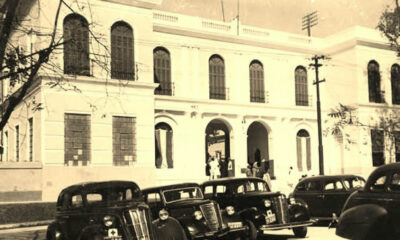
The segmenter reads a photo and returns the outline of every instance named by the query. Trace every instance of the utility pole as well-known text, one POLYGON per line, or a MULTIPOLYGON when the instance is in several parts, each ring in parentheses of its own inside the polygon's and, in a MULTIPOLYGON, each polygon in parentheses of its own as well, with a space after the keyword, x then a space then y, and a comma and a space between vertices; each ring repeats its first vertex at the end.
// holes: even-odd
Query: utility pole
POLYGON ((316 81, 312 84, 316 85, 317 101, 316 100, 317 106, 317 113, 318 133, 318 143, 319 163, 319 171, 320 175, 324 175, 324 167, 323 146, 322 140, 321 119, 321 115, 320 98, 319 83, 324 82, 325 82, 325 79, 321 80, 319 80, 319 67, 323 66, 318 61, 321 59, 326 59, 325 55, 321 55, 319 56, 315 55, 312 59, 315 63, 309 65, 315 68, 316 77, 316 81))
POLYGON ((303 15, 302 22, 302 30, 308 29, 307 30, 309 38, 311 35, 311 27, 316 26, 318 23, 318 18, 317 11, 315 11, 311 13, 304 16, 303 15))

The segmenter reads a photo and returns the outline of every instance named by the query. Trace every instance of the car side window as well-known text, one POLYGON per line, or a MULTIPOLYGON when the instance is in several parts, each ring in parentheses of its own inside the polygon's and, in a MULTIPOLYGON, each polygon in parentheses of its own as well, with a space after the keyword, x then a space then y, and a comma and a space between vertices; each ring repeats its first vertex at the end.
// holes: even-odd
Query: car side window
POLYGON ((97 193, 89 193, 91 194, 87 194, 86 197, 88 203, 99 202, 101 202, 103 200, 103 196, 101 194, 97 193))
POLYGON ((153 204, 160 203, 161 201, 160 194, 158 193, 150 193, 146 196, 146 200, 148 204, 153 204))
POLYGON ((82 207, 83 205, 82 195, 78 194, 77 195, 73 195, 72 198, 72 202, 71 207, 75 208, 82 207))
POLYGON ((207 198, 212 197, 214 192, 213 191, 213 186, 211 185, 209 186, 205 186, 204 191, 204 197, 207 198))
POLYGON ((324 187, 324 191, 334 191, 335 190, 335 186, 334 182, 328 182, 330 183, 326 183, 324 187))
POLYGON ((391 191, 393 191, 400 192, 400 173, 395 173, 392 175, 391 184, 390 182, 390 187, 391 191))
POLYGON ((321 191, 321 183, 318 181, 312 181, 308 183, 308 188, 307 186, 308 191, 321 191))
POLYGON ((216 188, 216 193, 219 194, 227 192, 226 191, 226 186, 222 185, 217 185, 216 188))
POLYGON ((379 191, 384 190, 384 188, 386 180, 386 176, 382 176, 380 177, 376 180, 374 184, 372 184, 370 190, 373 191, 379 191))
POLYGON ((300 192, 305 191, 306 191, 306 184, 304 183, 300 183, 302 184, 298 184, 296 188, 296 191, 302 191, 300 192))

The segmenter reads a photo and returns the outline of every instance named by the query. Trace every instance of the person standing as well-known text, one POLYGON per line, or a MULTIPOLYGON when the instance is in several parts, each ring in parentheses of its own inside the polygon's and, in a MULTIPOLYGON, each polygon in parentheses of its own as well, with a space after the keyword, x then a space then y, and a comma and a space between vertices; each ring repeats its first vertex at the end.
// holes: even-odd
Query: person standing
POLYGON ((220 174, 220 168, 219 163, 213 156, 209 162, 210 170, 210 180, 216 179, 219 178, 220 174))

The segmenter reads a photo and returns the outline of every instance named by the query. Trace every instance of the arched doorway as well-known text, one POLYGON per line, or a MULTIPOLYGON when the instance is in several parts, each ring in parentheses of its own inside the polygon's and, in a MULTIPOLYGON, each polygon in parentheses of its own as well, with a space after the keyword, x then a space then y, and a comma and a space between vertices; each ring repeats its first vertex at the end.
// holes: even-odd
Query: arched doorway
POLYGON ((270 161, 269 156, 268 131, 264 125, 259 122, 256 121, 251 124, 250 125, 247 131, 247 140, 248 164, 253 165, 254 162, 258 162, 258 166, 261 166, 261 161, 264 159, 268 161, 269 159, 270 161))
POLYGON ((220 163, 221 177, 227 177, 228 173, 227 169, 228 159, 230 159, 230 130, 228 126, 221 120, 215 119, 208 124, 206 128, 206 135, 205 139, 206 143, 206 154, 205 159, 206 167, 205 171, 207 176, 211 175, 210 174, 208 162, 211 158, 216 158, 220 163))
POLYGON ((160 169, 161 168, 173 168, 173 131, 171 127, 167 123, 163 122, 162 122, 155 125, 155 164, 156 168, 160 169))

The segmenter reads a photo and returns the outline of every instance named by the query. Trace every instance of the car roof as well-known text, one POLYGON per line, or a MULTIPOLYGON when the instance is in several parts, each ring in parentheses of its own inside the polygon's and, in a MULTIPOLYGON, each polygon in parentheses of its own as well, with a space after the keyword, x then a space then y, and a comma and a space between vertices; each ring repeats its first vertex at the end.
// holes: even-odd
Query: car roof
POLYGON ((181 188, 192 187, 199 187, 199 184, 195 183, 181 183, 179 184, 175 184, 160 186, 153 187, 141 189, 143 193, 152 192, 163 190, 168 190, 181 188))
POLYGON ((263 179, 255 177, 243 177, 239 178, 233 177, 228 177, 226 178, 221 178, 213 180, 206 181, 201 185, 209 185, 221 183, 234 183, 246 181, 250 180, 263 181, 264 181, 263 179))
POLYGON ((134 182, 130 181, 100 181, 96 182, 85 182, 72 185, 62 190, 63 193, 68 192, 76 192, 89 191, 95 189, 103 188, 124 187, 132 187, 140 189, 138 185, 134 182))
POLYGON ((332 180, 339 179, 356 178, 360 178, 365 179, 361 176, 352 174, 340 174, 336 175, 320 175, 316 176, 306 177, 300 180, 300 182, 318 180, 332 180))
POLYGON ((400 170, 400 162, 396 162, 398 163, 391 163, 383 165, 377 168, 372 172, 368 178, 367 183, 367 185, 369 185, 373 183, 378 177, 385 175, 388 173, 395 172, 399 172, 400 170))

